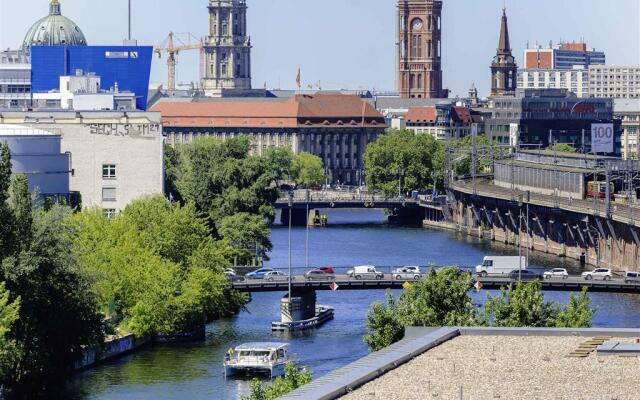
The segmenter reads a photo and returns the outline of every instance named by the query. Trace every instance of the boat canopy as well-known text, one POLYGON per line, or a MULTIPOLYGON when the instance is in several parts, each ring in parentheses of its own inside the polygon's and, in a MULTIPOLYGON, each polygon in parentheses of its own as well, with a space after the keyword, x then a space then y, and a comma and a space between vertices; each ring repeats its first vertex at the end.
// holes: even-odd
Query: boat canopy
POLYGON ((289 343, 269 342, 252 342, 250 343, 246 343, 235 347, 235 351, 273 351, 284 348, 289 346, 289 343))

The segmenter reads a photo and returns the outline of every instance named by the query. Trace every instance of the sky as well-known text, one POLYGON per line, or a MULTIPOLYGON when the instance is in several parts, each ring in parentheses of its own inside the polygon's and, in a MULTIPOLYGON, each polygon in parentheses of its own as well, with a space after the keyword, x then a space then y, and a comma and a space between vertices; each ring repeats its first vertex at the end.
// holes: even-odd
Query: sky
MULTIPOLYGON (((257 87, 294 89, 297 70, 301 69, 303 86, 320 84, 323 89, 371 89, 387 91, 395 89, 395 0, 248 0, 248 29, 252 42, 252 84, 257 87)), ((608 64, 640 64, 640 0, 507 0, 511 45, 520 66, 527 43, 544 43, 585 39, 589 47, 605 51, 608 64)), ((489 66, 497 46, 503 0, 444 0, 443 19, 443 82, 453 95, 466 95, 470 86, 474 83, 482 96, 488 94, 490 82, 489 66)), ((169 32, 189 32, 198 37, 204 36, 208 29, 207 0, 133 0, 133 35, 141 45, 160 45, 169 32)), ((119 45, 127 34, 127 0, 61 0, 63 14, 76 22, 84 32, 90 45, 119 45)), ((48 13, 48 0, 0 0, 0 48, 18 48, 31 24, 48 13)), ((179 55, 177 83, 199 81, 199 55, 196 50, 179 55)), ((153 59, 152 82, 166 82, 166 59, 153 59)))

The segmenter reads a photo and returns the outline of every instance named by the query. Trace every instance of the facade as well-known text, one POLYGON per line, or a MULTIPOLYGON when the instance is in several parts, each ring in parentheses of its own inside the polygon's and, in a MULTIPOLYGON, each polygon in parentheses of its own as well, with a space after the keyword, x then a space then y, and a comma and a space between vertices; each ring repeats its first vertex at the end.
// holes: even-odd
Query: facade
POLYGON ((506 96, 493 98, 490 106, 491 116, 485 120, 485 133, 489 139, 514 146, 535 147, 546 148, 556 143, 566 143, 590 153, 591 139, 591 124, 596 123, 614 123, 614 155, 620 155, 622 150, 621 145, 622 130, 620 121, 614 118, 613 99, 581 99, 565 89, 527 89, 518 93, 517 97, 506 96))
POLYGON ((164 187, 163 146, 164 142, 160 115, 156 113, 138 112, 98 112, 53 111, 49 112, 0 112, 0 124, 19 125, 27 129, 55 132, 61 137, 60 152, 70 154, 72 166, 68 189, 72 192, 79 192, 81 205, 85 208, 97 207, 103 210, 108 216, 123 209, 133 200, 148 195, 162 194, 164 187))
POLYGON ((223 92, 237 90, 242 91, 251 90, 251 42, 247 32, 247 7, 246 0, 209 0, 209 20, 210 30, 205 42, 205 71, 202 84, 204 90, 207 95, 222 96, 223 92))
POLYGON ((491 64, 491 96, 511 96, 515 95, 517 83, 517 65, 515 59, 512 54, 510 43, 508 27, 508 22, 505 8, 502 15, 499 42, 497 52, 491 64))
POLYGON ((31 65, 25 52, 18 50, 8 50, 4 51, 0 51, 0 109, 15 108, 26 108, 30 103, 31 81, 31 65))
POLYGON ((638 141, 640 133, 640 99, 614 99, 614 112, 615 118, 621 120, 622 126, 622 154, 625 159, 640 159, 640 142, 638 141))
POLYGON ((473 120, 471 116, 471 111, 468 107, 454 106, 443 104, 430 107, 414 107, 409 109, 405 116, 401 117, 404 122, 406 129, 411 130, 418 134, 427 134, 431 135, 437 140, 445 141, 451 139, 459 139, 469 135, 473 120))
POLYGON ((314 95, 299 95, 289 98, 210 99, 199 101, 161 101, 151 109, 162 113, 162 119, 168 144, 177 145, 191 142, 199 137, 208 136, 224 139, 244 135, 251 135, 255 154, 261 154, 269 147, 288 147, 296 154, 304 151, 321 157, 331 182, 356 185, 363 182, 363 156, 367 145, 377 139, 386 129, 384 117, 370 105, 358 97, 331 93, 318 93, 314 95))
POLYGON ((518 76, 517 89, 542 89, 546 88, 559 89, 566 89, 574 93, 579 98, 589 97, 590 91, 589 70, 582 68, 577 68, 573 69, 523 69, 518 71, 518 76))
POLYGON ((87 42, 85 37, 78 25, 61 14, 61 6, 58 0, 51 0, 49 10, 49 15, 39 20, 30 28, 25 37, 21 49, 28 52, 33 46, 86 46, 87 42))
POLYGON ((562 43, 554 46, 551 42, 548 48, 544 48, 537 46, 533 49, 526 49, 524 52, 524 69, 570 70, 576 67, 587 69, 592 65, 602 65, 606 63, 606 57, 604 52, 587 49, 587 44, 582 42, 577 43, 573 42, 571 43, 562 43))
POLYGON ((589 68, 589 89, 591 97, 602 98, 631 99, 640 99, 640 65, 591 65, 589 68))
POLYGON ((397 0, 397 29, 398 35, 397 46, 397 86, 401 98, 448 98, 448 91, 442 88, 442 78, 441 59, 442 55, 441 32, 442 0, 397 0))
POLYGON ((120 91, 128 91, 136 94, 136 106, 138 110, 146 110, 153 49, 151 46, 34 46, 31 50, 32 78, 32 93, 47 92, 59 89, 60 77, 73 75, 79 70, 95 74, 101 77, 101 87, 115 90, 117 86, 120 91))
POLYGON ((62 151, 60 134, 54 131, 30 128, 22 125, 0 124, 0 141, 9 145, 11 156, 12 174, 26 174, 29 185, 29 192, 37 194, 39 199, 48 198, 57 203, 63 199, 69 204, 73 203, 70 191, 70 178, 72 169, 71 160, 71 154, 62 151))

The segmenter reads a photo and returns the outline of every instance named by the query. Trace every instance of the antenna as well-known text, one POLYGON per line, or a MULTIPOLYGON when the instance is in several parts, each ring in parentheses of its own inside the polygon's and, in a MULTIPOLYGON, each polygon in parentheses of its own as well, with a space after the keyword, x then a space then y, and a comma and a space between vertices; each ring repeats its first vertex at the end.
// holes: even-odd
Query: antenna
POLYGON ((131 41, 131 0, 128 0, 128 40, 131 41))

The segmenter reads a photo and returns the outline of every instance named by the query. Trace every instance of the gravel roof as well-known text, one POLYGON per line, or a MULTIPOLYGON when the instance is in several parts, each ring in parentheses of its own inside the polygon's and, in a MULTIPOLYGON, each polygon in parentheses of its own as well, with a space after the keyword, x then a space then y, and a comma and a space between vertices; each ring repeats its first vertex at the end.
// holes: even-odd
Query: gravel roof
MULTIPOLYGON (((640 368, 640 357, 597 356, 595 351, 585 358, 571 358, 566 356, 591 337, 555 336, 462 335, 445 342, 399 367, 368 383, 342 398, 347 400, 404 399, 559 399, 637 399, 640 385, 637 372, 640 368)), ((611 338, 611 341, 628 343, 633 341, 633 337, 611 338)))

